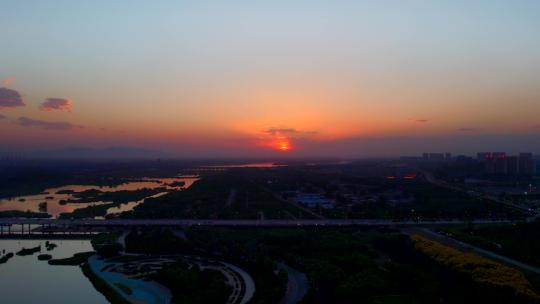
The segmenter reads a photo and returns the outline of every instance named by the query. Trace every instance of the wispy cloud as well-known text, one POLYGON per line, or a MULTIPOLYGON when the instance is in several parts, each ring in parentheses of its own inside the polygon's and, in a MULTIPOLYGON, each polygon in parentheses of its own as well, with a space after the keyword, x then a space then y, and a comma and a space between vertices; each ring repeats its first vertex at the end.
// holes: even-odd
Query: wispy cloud
POLYGON ((18 107, 25 106, 25 103, 23 101, 21 96, 18 91, 9 89, 7 88, 0 88, 0 108, 13 108, 18 107))
POLYGON ((83 126, 77 125, 67 122, 49 122, 41 120, 38 120, 26 117, 19 117, 17 121, 20 126, 27 127, 34 127, 43 129, 48 130, 68 130, 84 128, 83 126))
POLYGON ((480 130, 476 128, 464 127, 466 128, 461 128, 457 129, 457 131, 462 132, 472 132, 480 130))
POLYGON ((413 118, 409 118, 409 121, 416 123, 428 123, 429 121, 429 119, 423 119, 413 118))
POLYGON ((60 111, 71 112, 72 108, 72 103, 70 99, 64 98, 48 98, 41 104, 40 109, 43 111, 60 111))

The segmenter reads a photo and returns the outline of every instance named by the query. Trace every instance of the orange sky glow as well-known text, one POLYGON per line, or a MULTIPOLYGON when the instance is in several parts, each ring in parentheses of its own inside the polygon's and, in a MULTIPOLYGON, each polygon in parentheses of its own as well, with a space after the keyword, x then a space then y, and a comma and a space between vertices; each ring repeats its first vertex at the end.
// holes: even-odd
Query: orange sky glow
POLYGON ((0 12, 0 41, 4 41, 0 63, 0 155, 72 147, 98 147, 123 146, 165 151, 174 156, 345 156, 399 155, 444 150, 473 154, 474 150, 540 149, 540 40, 539 1, 525 1, 519 5, 509 2, 455 5, 454 1, 430 3, 415 0, 407 4, 397 1, 383 5, 378 1, 351 1, 338 5, 331 1, 304 1, 238 2, 222 4, 172 2, 160 5, 134 3, 129 14, 120 3, 102 2, 111 9, 103 10, 99 0, 73 6, 54 0, 30 5, 15 1, 0 12))

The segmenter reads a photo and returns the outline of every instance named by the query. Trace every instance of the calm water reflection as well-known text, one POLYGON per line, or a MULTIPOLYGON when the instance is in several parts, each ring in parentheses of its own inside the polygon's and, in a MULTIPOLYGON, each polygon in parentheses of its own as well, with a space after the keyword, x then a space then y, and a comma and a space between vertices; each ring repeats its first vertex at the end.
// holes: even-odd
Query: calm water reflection
MULTIPOLYGON (((0 265, 0 303, 33 304, 37 303, 82 304, 91 304, 108 303, 104 296, 93 288, 91 283, 83 274, 79 266, 49 266, 46 261, 38 261, 37 257, 40 253, 28 256, 15 256, 6 263, 0 265)), ((61 258, 70 257, 75 253, 93 250, 89 241, 83 240, 51 240, 59 246, 50 252, 45 250, 45 240, 0 240, 0 251, 4 250, 15 253, 22 248, 31 248, 42 244, 42 253, 50 254, 55 258, 61 258)))
MULTIPOLYGON (((47 212, 56 218, 62 213, 72 212, 76 209, 99 204, 110 203, 99 201, 88 203, 60 204, 60 200, 68 200, 72 199, 72 194, 58 193, 67 190, 71 190, 75 192, 80 192, 92 189, 96 189, 105 192, 121 191, 122 190, 133 191, 146 188, 152 189, 162 187, 168 190, 177 190, 181 187, 171 186, 176 182, 184 182, 185 184, 182 188, 187 188, 193 184, 199 178, 196 176, 183 176, 175 178, 148 178, 136 181, 131 181, 115 186, 77 185, 68 185, 57 188, 46 189, 43 194, 23 196, 0 200, 0 211, 14 210, 40 212, 40 203, 47 202, 47 212)), ((128 203, 116 208, 111 208, 109 213, 117 213, 131 210, 144 200, 128 203)))

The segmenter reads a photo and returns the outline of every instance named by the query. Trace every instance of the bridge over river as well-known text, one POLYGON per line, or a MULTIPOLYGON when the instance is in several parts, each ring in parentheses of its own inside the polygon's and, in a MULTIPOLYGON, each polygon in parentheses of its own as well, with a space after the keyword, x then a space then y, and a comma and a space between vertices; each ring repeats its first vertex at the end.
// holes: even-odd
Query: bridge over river
POLYGON ((65 232, 69 231, 78 232, 85 232, 96 231, 96 229, 131 228, 158 227, 169 227, 178 228, 194 226, 225 227, 291 228, 312 227, 349 227, 372 226, 411 227, 418 226, 433 226, 456 225, 471 223, 476 225, 493 224, 509 224, 513 222, 508 220, 477 220, 471 221, 457 220, 400 221, 381 219, 316 219, 294 220, 275 220, 269 219, 265 220, 235 219, 70 219, 43 219, 21 218, 0 218, 0 234, 11 233, 11 226, 22 226, 22 232, 26 229, 27 233, 36 232, 65 232))

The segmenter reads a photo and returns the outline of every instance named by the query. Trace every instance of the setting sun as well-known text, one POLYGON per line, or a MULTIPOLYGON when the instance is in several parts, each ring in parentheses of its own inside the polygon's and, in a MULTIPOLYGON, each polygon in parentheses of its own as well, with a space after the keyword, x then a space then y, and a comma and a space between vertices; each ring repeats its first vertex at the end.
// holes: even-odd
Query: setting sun
POLYGON ((279 144, 279 150, 284 151, 289 151, 291 148, 288 142, 282 142, 280 143, 279 144))

